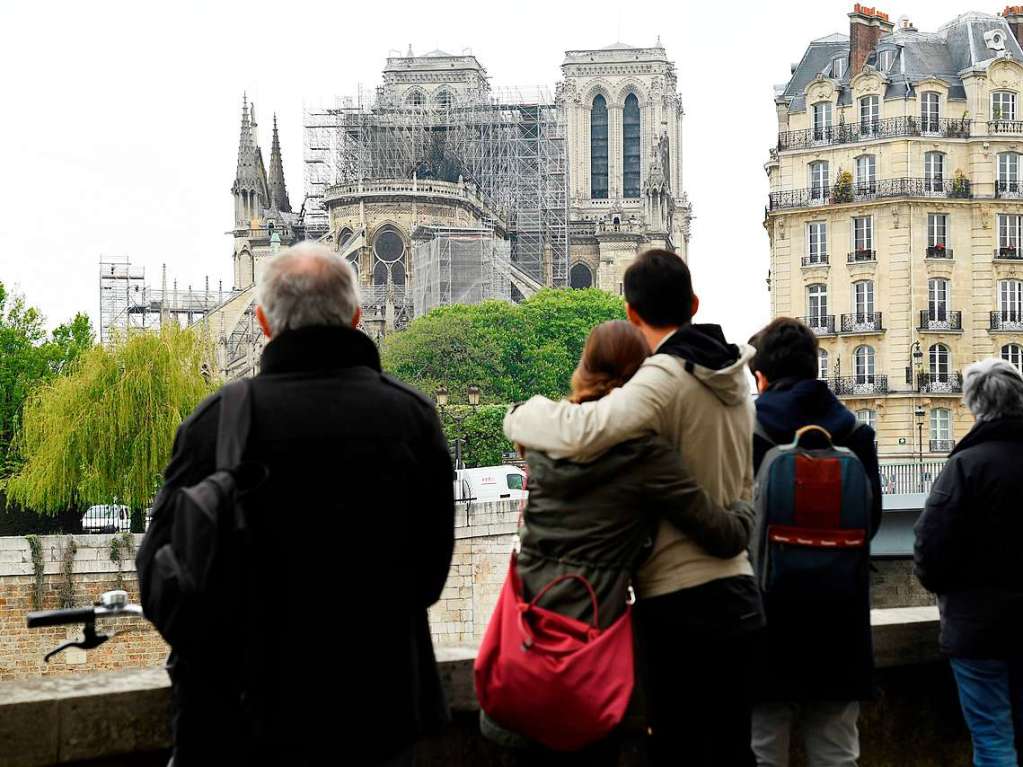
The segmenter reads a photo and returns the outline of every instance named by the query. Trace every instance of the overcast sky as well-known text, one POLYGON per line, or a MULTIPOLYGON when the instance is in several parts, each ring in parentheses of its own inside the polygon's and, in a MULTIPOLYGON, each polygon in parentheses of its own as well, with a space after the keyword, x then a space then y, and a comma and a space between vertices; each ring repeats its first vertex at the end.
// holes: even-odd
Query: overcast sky
MULTIPOLYGON (((684 182, 695 211, 690 261, 704 321, 720 322, 731 337, 743 341, 768 318, 768 240, 762 225, 768 190, 763 168, 776 128, 771 85, 785 81, 810 39, 847 30, 852 2, 639 3, 518 0, 514 2, 178 2, 172 3, 55 1, 39 3, 0 0, 0 153, 0 279, 43 310, 51 327, 81 310, 98 317, 98 263, 101 257, 144 265, 150 282, 157 286, 162 263, 181 285, 231 284, 232 183, 235 171, 242 91, 255 101, 264 155, 268 162, 272 112, 278 114, 289 195, 296 210, 303 198, 302 109, 377 86, 388 51, 473 50, 496 85, 555 85, 565 50, 600 47, 619 40, 637 46, 653 44, 658 36, 677 65, 685 113, 684 182)), ((893 19, 907 14, 920 30, 931 31, 969 7, 941 0, 880 5, 893 19)))

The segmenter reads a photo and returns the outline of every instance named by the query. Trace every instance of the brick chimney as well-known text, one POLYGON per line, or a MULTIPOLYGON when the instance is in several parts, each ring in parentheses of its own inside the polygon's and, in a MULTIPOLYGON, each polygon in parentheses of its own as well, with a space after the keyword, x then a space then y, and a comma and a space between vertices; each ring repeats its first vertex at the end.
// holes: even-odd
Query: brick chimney
POLYGON ((850 24, 850 55, 849 59, 850 75, 855 76, 861 71, 870 53, 874 51, 881 37, 892 32, 895 26, 889 21, 888 15, 872 7, 867 7, 857 3, 849 14, 850 24))
POLYGON ((1015 6, 1006 6, 1002 12, 1001 15, 1007 22, 1010 29, 1018 42, 1023 46, 1023 6, 1017 5, 1015 6))

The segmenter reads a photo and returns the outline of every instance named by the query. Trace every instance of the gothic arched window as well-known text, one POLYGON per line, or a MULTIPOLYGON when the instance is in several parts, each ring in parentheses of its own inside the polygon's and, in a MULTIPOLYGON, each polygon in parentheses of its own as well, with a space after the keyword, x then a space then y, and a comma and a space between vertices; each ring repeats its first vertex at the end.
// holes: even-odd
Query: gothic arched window
POLYGON ((590 140, 591 160, 590 165, 591 199, 608 199, 608 113, 606 101, 602 95, 598 95, 593 99, 591 111, 591 133, 590 140))
POLYGON ((583 289, 593 287, 593 276, 591 271, 586 264, 579 262, 571 266, 570 275, 570 285, 572 289, 583 289))
POLYGON ((623 116, 623 193, 625 198, 640 198, 640 138, 641 132, 639 103, 635 94, 630 93, 625 102, 623 116))

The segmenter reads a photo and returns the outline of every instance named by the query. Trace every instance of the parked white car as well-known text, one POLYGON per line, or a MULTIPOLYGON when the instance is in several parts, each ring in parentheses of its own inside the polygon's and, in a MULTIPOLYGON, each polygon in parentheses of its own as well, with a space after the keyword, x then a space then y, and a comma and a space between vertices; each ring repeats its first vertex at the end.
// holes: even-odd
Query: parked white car
POLYGON ((82 528, 84 533, 111 533, 131 530, 131 514, 129 506, 117 504, 104 504, 89 507, 82 519, 82 528))
POLYGON ((479 502, 522 499, 528 496, 526 485, 526 473, 518 467, 509 465, 501 465, 457 470, 454 487, 456 501, 474 501, 479 502))

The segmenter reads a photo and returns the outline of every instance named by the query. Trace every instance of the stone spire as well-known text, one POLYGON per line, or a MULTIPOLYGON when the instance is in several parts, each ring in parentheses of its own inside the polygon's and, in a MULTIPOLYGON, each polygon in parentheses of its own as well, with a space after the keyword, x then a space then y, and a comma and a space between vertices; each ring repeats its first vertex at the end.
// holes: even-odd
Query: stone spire
POLYGON ((254 131, 254 104, 251 110, 247 99, 247 95, 243 93, 243 106, 236 176, 232 192, 237 193, 243 190, 257 190, 259 184, 257 158, 257 149, 254 131))
POLYGON ((270 207, 280 212, 292 212, 286 188, 277 124, 276 114, 273 115, 273 131, 268 183, 270 198, 270 207))

